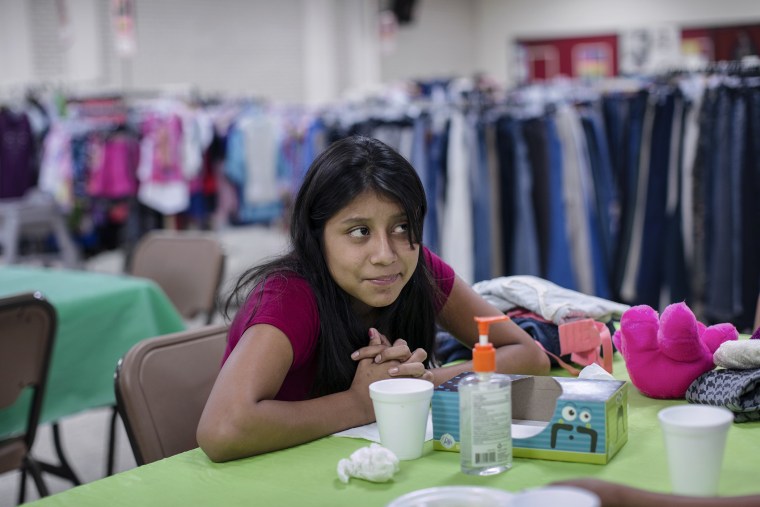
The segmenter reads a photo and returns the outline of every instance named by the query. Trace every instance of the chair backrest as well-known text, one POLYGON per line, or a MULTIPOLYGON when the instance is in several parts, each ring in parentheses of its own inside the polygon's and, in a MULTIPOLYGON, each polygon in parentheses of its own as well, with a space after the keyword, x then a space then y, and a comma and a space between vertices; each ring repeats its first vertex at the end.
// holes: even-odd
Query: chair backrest
POLYGON ((119 362, 115 376, 115 392, 118 409, 123 421, 138 465, 153 462, 197 447, 196 430, 203 409, 218 373, 225 346, 228 326, 217 324, 143 340, 132 347, 119 362))
POLYGON ((192 319, 201 314, 206 314, 206 324, 211 323, 216 306, 216 301, 224 270, 225 254, 220 241, 210 233, 195 231, 161 231, 150 231, 138 241, 129 260, 127 270, 131 275, 151 279, 157 283, 184 318, 192 319))
POLYGON ((11 470, 21 467, 24 458, 33 445, 39 421, 57 324, 57 317, 55 309, 39 292, 14 295, 0 298, 0 409, 8 407, 14 403, 25 389, 29 388, 33 390, 26 427, 22 436, 0 440, 0 472, 11 470))

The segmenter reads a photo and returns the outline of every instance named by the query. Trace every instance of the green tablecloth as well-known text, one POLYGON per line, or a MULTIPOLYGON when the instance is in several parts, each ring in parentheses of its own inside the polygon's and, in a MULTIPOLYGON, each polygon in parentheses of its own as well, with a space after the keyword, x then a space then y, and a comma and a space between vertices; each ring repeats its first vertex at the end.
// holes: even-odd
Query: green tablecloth
MULTIPOLYGON (((449 485, 472 485, 494 487, 513 492, 526 488, 545 485, 553 481, 583 476, 591 476, 658 491, 669 491, 669 478, 664 453, 662 435, 655 414, 665 406, 686 402, 657 400, 644 397, 629 383, 629 441, 607 465, 597 465, 516 458, 510 471, 493 477, 473 477, 460 473, 458 454, 433 450, 429 441, 427 454, 418 460, 401 462, 401 468, 390 483, 377 484, 355 479, 344 485, 338 480, 336 469, 338 461, 369 442, 357 439, 329 437, 290 449, 223 464, 214 464, 198 449, 68 490, 34 503, 35 506, 87 506, 246 505, 274 506, 278 505, 381 506, 408 492, 429 487, 449 485)), ((729 432, 720 488, 721 495, 760 493, 760 485, 757 481, 757 467, 760 462, 760 423, 733 424, 729 432)), ((629 381, 622 358, 617 357, 614 366, 615 378, 629 381)))
MULTIPOLYGON (((31 291, 41 291, 57 310, 58 321, 56 337, 43 408, 41 422, 53 421, 85 410, 114 404, 113 376, 118 359, 126 353, 132 345, 143 339, 184 329, 184 322, 163 291, 150 280, 131 277, 87 272, 29 267, 3 266, 0 270, 0 296, 31 291)), ((13 407, 0 411, 0 436, 18 432, 23 428, 28 411, 24 406, 27 400, 22 398, 13 407)))

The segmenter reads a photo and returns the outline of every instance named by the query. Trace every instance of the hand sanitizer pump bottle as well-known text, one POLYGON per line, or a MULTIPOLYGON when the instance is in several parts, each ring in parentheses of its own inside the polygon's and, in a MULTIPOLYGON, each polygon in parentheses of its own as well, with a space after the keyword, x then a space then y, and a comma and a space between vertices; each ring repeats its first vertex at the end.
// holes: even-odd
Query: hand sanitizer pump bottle
POLYGON ((510 319, 506 316, 475 317, 479 331, 479 342, 473 350, 473 368, 475 373, 462 379, 459 384, 460 416, 460 437, 461 469, 463 473, 482 476, 497 474, 510 469, 512 465, 511 410, 511 382, 508 376, 495 373, 495 350, 492 344, 488 342, 488 328, 491 323, 510 319))

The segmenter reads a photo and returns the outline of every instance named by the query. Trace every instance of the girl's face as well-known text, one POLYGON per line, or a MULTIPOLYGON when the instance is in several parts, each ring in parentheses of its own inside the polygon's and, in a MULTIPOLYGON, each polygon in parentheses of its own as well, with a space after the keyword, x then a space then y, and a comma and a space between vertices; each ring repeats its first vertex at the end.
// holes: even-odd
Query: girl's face
POLYGON ((409 245, 408 220, 402 208, 395 202, 374 192, 367 191, 358 196, 326 222, 324 230, 324 255, 330 273, 335 282, 352 298, 354 310, 361 316, 367 316, 373 309, 388 306, 396 300, 416 268, 419 256, 419 244, 409 245))

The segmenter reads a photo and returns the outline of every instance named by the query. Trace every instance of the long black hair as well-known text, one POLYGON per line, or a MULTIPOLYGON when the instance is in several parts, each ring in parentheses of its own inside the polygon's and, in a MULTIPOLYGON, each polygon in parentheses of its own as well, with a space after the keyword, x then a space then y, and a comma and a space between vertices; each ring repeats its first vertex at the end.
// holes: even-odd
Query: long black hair
MULTIPOLYGON (((427 207, 424 189, 416 172, 409 162, 387 145, 373 138, 353 136, 334 142, 316 158, 309 168, 295 200, 290 230, 291 251, 282 256, 248 270, 241 276, 227 302, 226 309, 237 305, 251 293, 251 289, 269 277, 292 272, 306 279, 314 293, 319 311, 320 331, 317 347, 317 373, 311 395, 321 395, 345 390, 350 387, 357 365, 349 356, 352 352, 368 344, 368 328, 363 325, 352 310, 350 297, 332 280, 323 253, 323 235, 326 222, 359 195, 367 191, 375 192, 397 203, 407 215, 409 244, 421 244, 424 219, 427 207)), ((433 282, 420 247, 420 257, 414 273, 394 303, 378 310, 379 316, 373 325, 392 341, 399 338, 406 340, 411 350, 422 347, 432 360, 435 329, 435 311, 434 298, 439 297, 437 285, 433 282)))

